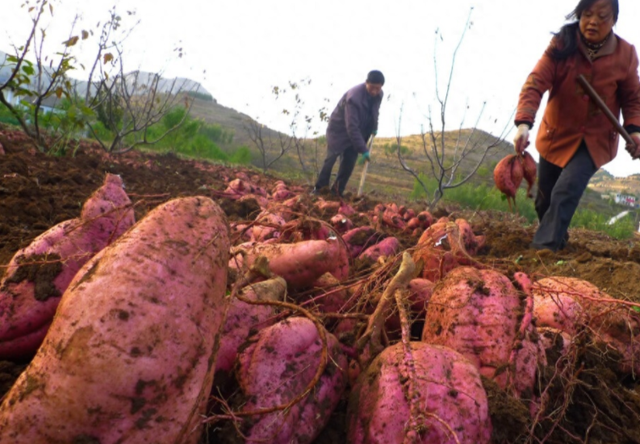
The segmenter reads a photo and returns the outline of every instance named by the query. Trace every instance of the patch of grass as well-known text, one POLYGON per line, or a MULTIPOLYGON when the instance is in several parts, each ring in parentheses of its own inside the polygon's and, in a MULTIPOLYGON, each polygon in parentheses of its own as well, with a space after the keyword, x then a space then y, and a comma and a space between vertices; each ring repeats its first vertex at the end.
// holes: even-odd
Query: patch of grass
POLYGON ((618 220, 612 225, 608 223, 611 218, 609 216, 589 210, 579 210, 575 214, 571 223, 571 227, 576 228, 578 227, 596 231, 604 232, 610 236, 617 239, 627 239, 633 237, 636 227, 635 217, 628 215, 618 220))
MULTIPOLYGON (((454 203, 473 210, 491 210, 509 212, 509 207, 505 196, 494 187, 489 187, 485 185, 465 184, 459 187, 445 190, 444 196, 441 200, 442 204, 454 203)), ((609 225, 611 216, 600 211, 587 207, 577 210, 571 222, 570 228, 583 228, 603 232, 616 239, 627 239, 633 237, 636 227, 636 221, 637 217, 632 214, 618 220, 613 224, 609 225)), ((533 199, 527 199, 525 190, 521 187, 516 195, 517 212, 531 223, 537 220, 533 199)), ((410 197, 415 200, 424 199, 428 197, 420 185, 416 181, 410 197)), ((431 192, 436 186, 436 181, 422 178, 431 192)))

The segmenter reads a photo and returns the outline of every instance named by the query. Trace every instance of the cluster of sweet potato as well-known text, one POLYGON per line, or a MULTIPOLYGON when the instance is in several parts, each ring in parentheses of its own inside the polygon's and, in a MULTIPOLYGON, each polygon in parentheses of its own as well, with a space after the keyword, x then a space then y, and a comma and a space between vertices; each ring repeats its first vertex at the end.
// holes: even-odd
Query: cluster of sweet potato
POLYGON ((498 163, 494 169, 494 181, 498 189, 506 196, 511 209, 511 201, 515 206, 516 193, 522 182, 523 178, 527 181, 527 196, 531 198, 533 185, 535 184, 537 171, 537 164, 529 152, 525 151, 521 154, 511 154, 506 156, 498 163))

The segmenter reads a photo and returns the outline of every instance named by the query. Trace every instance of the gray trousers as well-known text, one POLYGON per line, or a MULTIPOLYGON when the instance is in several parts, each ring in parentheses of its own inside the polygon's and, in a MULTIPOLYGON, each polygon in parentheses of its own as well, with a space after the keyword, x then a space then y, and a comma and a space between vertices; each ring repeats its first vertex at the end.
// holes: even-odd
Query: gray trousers
POLYGON ((567 231, 580 200, 591 178, 598 171, 588 151, 586 144, 583 140, 576 153, 564 168, 559 167, 541 158, 538 167, 538 189, 535 203, 535 207, 540 223, 531 245, 532 248, 556 251, 564 248, 568 239, 567 231))

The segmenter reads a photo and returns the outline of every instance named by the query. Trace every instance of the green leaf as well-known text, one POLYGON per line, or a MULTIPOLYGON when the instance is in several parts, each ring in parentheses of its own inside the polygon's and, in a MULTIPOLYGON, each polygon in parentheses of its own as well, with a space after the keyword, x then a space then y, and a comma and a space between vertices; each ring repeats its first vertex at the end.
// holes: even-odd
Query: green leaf
POLYGON ((31 66, 27 65, 23 65, 22 68, 21 68, 24 73, 30 76, 34 74, 35 72, 34 68, 31 66))
POLYGON ((633 305, 632 310, 638 313, 640 313, 640 307, 636 306, 634 306, 633 305))

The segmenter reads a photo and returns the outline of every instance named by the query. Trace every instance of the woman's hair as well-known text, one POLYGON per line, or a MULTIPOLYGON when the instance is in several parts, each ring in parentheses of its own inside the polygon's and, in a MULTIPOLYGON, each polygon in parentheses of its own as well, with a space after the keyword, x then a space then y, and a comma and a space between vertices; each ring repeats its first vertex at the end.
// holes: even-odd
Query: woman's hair
MULTIPOLYGON (((573 22, 566 24, 556 33, 554 33, 555 39, 555 45, 550 50, 550 55, 556 59, 565 59, 576 52, 578 47, 577 31, 579 27, 579 21, 583 12, 592 6, 598 0, 580 0, 575 9, 565 17, 568 20, 574 20, 573 22)), ((619 15, 619 5, 618 0, 609 0, 612 8, 614 24, 616 23, 619 15)))

